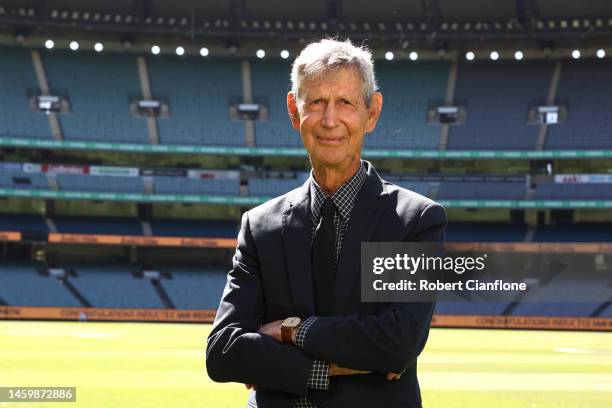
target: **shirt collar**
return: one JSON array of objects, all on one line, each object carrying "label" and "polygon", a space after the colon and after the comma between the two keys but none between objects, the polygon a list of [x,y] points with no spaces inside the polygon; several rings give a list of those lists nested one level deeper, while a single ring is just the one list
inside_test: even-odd
[{"label": "shirt collar", "polygon": [[[355,174],[337,190],[332,194],[331,198],[339,213],[344,220],[347,220],[354,205],[358,193],[363,185],[367,175],[364,161],[361,159],[359,168]],[[311,203],[311,209],[313,220],[318,220],[323,203],[327,197],[325,193],[315,180],[313,171],[311,169],[310,181]]]}]

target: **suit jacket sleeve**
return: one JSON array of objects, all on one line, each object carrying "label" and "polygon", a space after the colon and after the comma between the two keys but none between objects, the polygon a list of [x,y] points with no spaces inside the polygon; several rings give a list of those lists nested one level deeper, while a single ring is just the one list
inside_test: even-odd
[{"label": "suit jacket sleeve", "polygon": [[[320,317],[310,326],[304,345],[304,350],[315,358],[333,362],[344,367],[379,372],[399,372],[413,364],[426,343],[435,304],[431,302],[399,303],[391,303],[373,315],[359,315]],[[431,203],[423,210],[419,220],[413,231],[406,237],[405,241],[439,242],[444,240],[444,231],[446,224],[446,215],[444,209],[439,204]]]},{"label": "suit jacket sleeve", "polygon": [[241,228],[233,263],[212,330],[208,338],[206,354],[206,368],[211,379],[218,382],[240,382],[302,395],[307,393],[307,381],[313,360],[296,347],[283,344],[271,337],[257,332],[263,319],[264,309],[264,302],[261,279],[261,273],[257,259],[254,241],[250,231],[248,212],[243,215]]}]

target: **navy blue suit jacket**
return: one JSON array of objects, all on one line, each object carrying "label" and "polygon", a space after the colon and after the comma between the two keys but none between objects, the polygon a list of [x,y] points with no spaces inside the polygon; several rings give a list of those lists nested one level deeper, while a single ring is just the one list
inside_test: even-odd
[{"label": "navy blue suit jacket", "polygon": [[[443,241],[446,216],[443,207],[427,198],[382,180],[371,164],[367,163],[367,177],[353,208],[336,271],[335,316],[319,318],[309,329],[304,349],[281,343],[271,337],[257,333],[260,325],[291,316],[306,318],[315,314],[311,268],[311,220],[309,182],[291,192],[260,205],[244,214],[233,264],[207,344],[206,364],[209,376],[215,381],[257,384],[257,390],[249,395],[248,406],[264,408],[293,408],[298,396],[306,394],[320,408],[389,407],[421,407],[421,400],[417,374],[417,358],[427,341],[434,303],[361,303],[360,298],[360,242]],[[371,371],[370,374],[331,377],[329,391],[309,391],[305,385],[314,359],[329,361],[348,368]],[[385,373],[406,370],[399,380],[386,380]]]}]

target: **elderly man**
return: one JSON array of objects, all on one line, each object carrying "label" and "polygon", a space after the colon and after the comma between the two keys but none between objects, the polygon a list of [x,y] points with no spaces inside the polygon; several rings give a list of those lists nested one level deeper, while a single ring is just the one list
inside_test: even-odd
[{"label": "elderly man", "polygon": [[360,242],[409,241],[443,241],[446,222],[444,208],[425,197],[383,181],[369,162],[360,159],[365,134],[374,130],[381,111],[383,98],[377,90],[371,54],[364,48],[354,46],[348,41],[323,40],[307,46],[294,62],[291,73],[292,89],[286,98],[291,124],[300,134],[312,165],[311,176],[303,186],[244,213],[233,263],[208,342],[206,361],[209,376],[214,380],[241,382],[252,388],[248,401],[248,407],[272,408],[329,407],[421,407],[421,399],[417,376],[417,359],[427,340],[434,303],[368,303],[360,301]]}]

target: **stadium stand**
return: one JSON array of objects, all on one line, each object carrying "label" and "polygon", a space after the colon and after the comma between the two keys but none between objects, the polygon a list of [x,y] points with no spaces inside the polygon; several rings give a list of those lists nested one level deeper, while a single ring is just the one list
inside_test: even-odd
[{"label": "stadium stand", "polygon": [[439,189],[437,199],[510,199],[519,200],[524,198],[526,188],[525,181],[504,181],[500,182],[486,181],[441,181]]},{"label": "stadium stand", "polygon": [[0,188],[25,189],[34,189],[38,190],[45,189],[49,189],[49,183],[46,176],[41,173],[29,173],[17,170],[9,170],[3,169],[0,173]]},{"label": "stadium stand", "polygon": [[290,63],[282,61],[255,61],[251,66],[253,93],[255,99],[266,103],[268,110],[268,121],[255,121],[256,135],[256,145],[264,147],[302,147],[302,143],[298,133],[292,128],[288,117],[286,101],[286,95],[290,88],[289,74]]},{"label": "stadium stand", "polygon": [[274,197],[282,195],[302,185],[306,181],[301,179],[278,179],[270,178],[266,179],[258,178],[250,178],[248,184],[249,190],[249,194],[253,196],[269,196]]},{"label": "stadium stand", "polygon": [[70,268],[76,272],[76,277],[70,276],[69,280],[85,299],[94,307],[163,308],[164,306],[154,289],[149,278],[135,278],[130,272],[133,268],[128,265],[111,264],[89,265],[74,265]]},{"label": "stadium stand", "polygon": [[0,231],[14,231],[29,232],[46,233],[48,232],[48,228],[42,216],[34,214],[22,214],[0,213]]},{"label": "stadium stand", "polygon": [[428,196],[430,187],[430,182],[416,181],[391,180],[391,183],[425,196]]},{"label": "stadium stand", "polygon": [[612,183],[539,183],[536,187],[536,191],[535,198],[540,199],[574,199],[578,200],[585,199],[612,199]]},{"label": "stadium stand", "polygon": [[522,242],[525,236],[527,229],[525,225],[512,225],[508,223],[496,222],[449,222],[446,231],[446,241],[453,242]]},{"label": "stadium stand", "polygon": [[546,142],[546,149],[585,149],[612,148],[612,139],[609,132],[612,127],[612,101],[610,97],[612,90],[612,66],[609,61],[597,59],[587,59],[578,61],[566,61],[563,65],[557,98],[560,103],[566,103],[568,108],[568,117],[566,123],[550,126]]},{"label": "stadium stand", "polygon": [[612,242],[612,224],[608,223],[577,223],[573,224],[568,224],[546,225],[538,226],[533,237],[533,241],[538,242]]},{"label": "stadium stand", "polygon": [[82,216],[55,216],[53,219],[59,233],[92,234],[129,235],[143,235],[143,231],[142,226],[138,220],[134,218],[124,217],[104,217]]},{"label": "stadium stand", "polygon": [[561,299],[559,298],[575,299],[579,297],[583,299],[612,299],[612,285],[606,285],[605,279],[598,280],[594,279],[588,279],[564,278],[562,272],[559,277],[554,279],[546,284],[539,286],[530,286],[530,290],[524,297],[522,302],[516,304],[512,311],[512,315],[531,316],[591,316],[602,304],[602,302],[542,302],[541,299]]},{"label": "stadium stand", "polygon": [[364,146],[370,148],[436,149],[440,142],[440,124],[428,124],[426,120],[428,107],[431,100],[443,100],[446,91],[449,69],[448,62],[422,62],[415,64],[403,61],[386,62],[380,61],[377,66],[377,74],[380,89],[384,95],[383,108],[379,122],[374,132],[366,136]]},{"label": "stadium stand", "polygon": [[543,100],[547,95],[554,66],[549,62],[504,61],[500,63],[483,61],[460,64],[458,71],[458,78],[455,93],[456,104],[467,103],[467,118],[465,124],[451,126],[449,137],[448,149],[462,149],[473,150],[492,149],[496,150],[513,149],[535,150],[539,126],[527,125],[527,115],[529,104],[536,99]]},{"label": "stadium stand", "polygon": [[28,103],[28,91],[38,92],[38,87],[29,50],[10,47],[0,47],[0,101],[0,136],[8,136],[24,138],[36,138],[51,139],[51,132],[47,117],[43,114],[30,111]]},{"label": "stadium stand", "polygon": [[39,274],[33,264],[29,263],[8,262],[4,261],[0,265],[0,298],[10,305],[17,306],[81,306],[78,301],[54,276],[44,276]]},{"label": "stadium stand", "polygon": [[177,309],[216,309],[218,305],[220,297],[219,295],[222,291],[226,281],[227,271],[213,268],[203,269],[181,266],[175,266],[168,269],[171,271],[171,278],[164,277],[161,281],[161,284]]},{"label": "stadium stand", "polygon": [[238,231],[239,224],[235,221],[213,220],[179,219],[152,219],[150,222],[153,233],[153,235],[160,236],[209,237],[236,238]]},{"label": "stadium stand", "polygon": [[45,52],[43,59],[52,92],[67,92],[70,101],[71,113],[66,115],[59,115],[65,140],[83,140],[109,142],[138,143],[149,143],[146,124],[143,119],[134,117],[129,112],[130,97],[140,98],[140,85],[135,57],[109,53],[102,55],[90,53],[82,53],[77,56],[70,52],[62,51]]},{"label": "stadium stand", "polygon": [[159,194],[208,194],[231,195],[238,195],[240,190],[239,179],[200,179],[181,177],[171,177],[155,176],[154,183],[155,192]]},{"label": "stadium stand", "polygon": [[157,98],[168,98],[171,114],[170,118],[160,118],[158,122],[161,144],[245,146],[244,122],[240,121],[230,121],[229,116],[230,97],[242,101],[240,61],[236,60],[213,59],[207,60],[192,58],[148,58],[148,66],[153,96]]},{"label": "stadium stand", "polygon": [[144,193],[144,188],[142,178],[138,177],[119,177],[73,174],[57,174],[56,179],[61,190],[84,191],[99,191],[119,193]]}]

